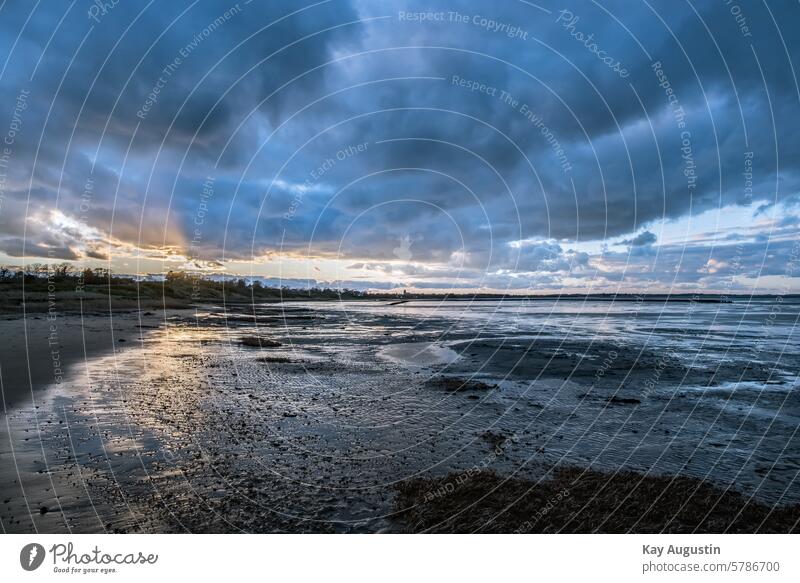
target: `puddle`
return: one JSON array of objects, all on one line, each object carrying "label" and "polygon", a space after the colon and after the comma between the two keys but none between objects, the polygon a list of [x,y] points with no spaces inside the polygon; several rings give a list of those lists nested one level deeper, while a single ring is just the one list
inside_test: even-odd
[{"label": "puddle", "polygon": [[418,342],[416,343],[405,343],[389,345],[378,352],[380,356],[389,360],[410,366],[426,366],[442,364],[450,364],[457,361],[461,358],[459,354],[453,350],[439,343]]}]

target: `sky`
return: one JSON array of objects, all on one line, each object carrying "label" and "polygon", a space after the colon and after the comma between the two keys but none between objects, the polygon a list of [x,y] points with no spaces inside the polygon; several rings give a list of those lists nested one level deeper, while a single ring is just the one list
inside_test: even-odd
[{"label": "sky", "polygon": [[111,1],[38,2],[5,0],[0,11],[0,264],[70,261],[76,266],[103,266],[124,274],[161,273],[175,269],[261,277],[281,284],[437,291],[576,292],[661,292],[783,293],[800,291],[800,131],[800,90],[794,65],[800,53],[800,6],[795,2],[692,1],[593,2],[332,0],[311,2]]}]

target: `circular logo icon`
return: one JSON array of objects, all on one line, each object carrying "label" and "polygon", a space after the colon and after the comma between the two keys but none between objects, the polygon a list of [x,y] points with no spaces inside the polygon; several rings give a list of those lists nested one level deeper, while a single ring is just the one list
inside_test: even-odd
[{"label": "circular logo icon", "polygon": [[29,543],[23,547],[20,553],[20,563],[23,569],[27,571],[33,571],[40,567],[45,558],[45,550],[43,546],[37,543]]}]

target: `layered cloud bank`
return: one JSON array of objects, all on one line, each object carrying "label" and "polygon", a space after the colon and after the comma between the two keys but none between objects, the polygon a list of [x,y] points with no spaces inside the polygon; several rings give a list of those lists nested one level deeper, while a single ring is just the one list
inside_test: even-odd
[{"label": "layered cloud bank", "polygon": [[800,10],[795,4],[743,4],[715,1],[660,7],[628,2],[535,3],[512,0],[490,4],[449,0],[432,9],[430,2],[334,0],[301,4],[246,2],[79,2],[71,4],[9,2],[0,7],[0,53],[7,56],[0,69],[0,263],[68,260],[109,264],[119,272],[151,272],[183,267],[381,288],[536,290],[634,290],[797,291],[798,282],[800,91],[794,68],[800,48],[796,26]]}]

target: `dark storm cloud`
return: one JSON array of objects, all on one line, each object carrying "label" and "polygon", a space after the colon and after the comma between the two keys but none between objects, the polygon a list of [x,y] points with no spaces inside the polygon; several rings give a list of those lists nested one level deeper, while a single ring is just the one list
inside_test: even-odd
[{"label": "dark storm cloud", "polygon": [[654,244],[657,240],[657,236],[653,233],[649,231],[645,231],[641,233],[630,239],[625,239],[619,242],[620,245],[628,245],[632,247],[637,247],[646,246]]},{"label": "dark storm cloud", "polygon": [[[797,5],[743,5],[739,20],[723,1],[673,6],[575,0],[562,4],[509,1],[489,4],[450,0],[435,7],[421,0],[333,1],[316,4],[192,2],[123,2],[99,13],[85,0],[74,4],[7,2],[0,11],[0,53],[9,55],[0,78],[1,133],[13,122],[20,91],[30,91],[6,165],[0,212],[0,251],[13,256],[59,254],[63,258],[104,258],[131,248],[187,254],[200,261],[258,258],[280,250],[366,262],[404,261],[466,268],[477,281],[491,271],[493,285],[555,285],[564,278],[592,278],[592,258],[572,245],[609,239],[630,247],[626,261],[650,267],[657,242],[647,225],[729,205],[772,207],[797,196],[800,166],[797,122],[800,95],[792,67],[798,55]],[[718,265],[699,276],[693,265],[690,276],[704,285],[726,270]],[[755,246],[742,273],[752,273],[768,248]],[[421,271],[419,286],[443,282],[440,272]],[[798,229],[787,217],[780,227]]]}]

